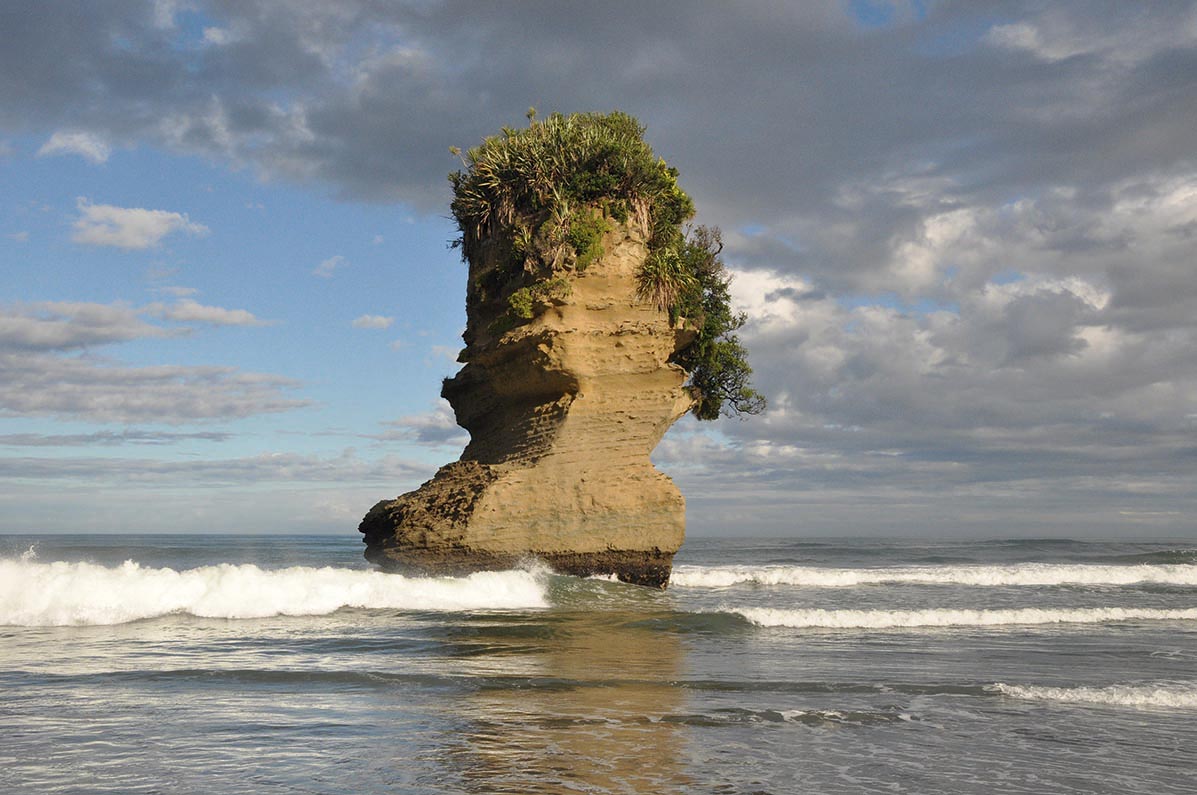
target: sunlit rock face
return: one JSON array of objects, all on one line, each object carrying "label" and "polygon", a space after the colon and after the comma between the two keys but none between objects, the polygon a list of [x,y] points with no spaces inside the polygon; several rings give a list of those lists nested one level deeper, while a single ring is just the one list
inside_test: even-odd
[{"label": "sunlit rock face", "polygon": [[[447,465],[417,490],[374,505],[361,524],[368,559],[388,569],[448,573],[507,568],[534,557],[567,574],[614,574],[624,581],[663,587],[684,534],[684,500],[672,481],[652,465],[649,455],[667,430],[693,404],[683,370],[669,359],[693,334],[650,301],[637,296],[637,274],[646,256],[646,223],[635,218],[623,223],[611,221],[602,239],[603,255],[580,269],[572,253],[533,273],[527,268],[512,270],[501,243],[485,246],[470,264],[463,368],[441,391],[472,438],[459,461]],[[531,319],[513,316],[511,295],[535,284]]]}]

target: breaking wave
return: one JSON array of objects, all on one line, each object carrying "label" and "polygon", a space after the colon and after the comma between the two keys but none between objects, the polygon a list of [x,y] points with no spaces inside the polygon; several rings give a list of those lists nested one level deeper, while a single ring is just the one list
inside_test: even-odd
[{"label": "breaking wave", "polygon": [[458,578],[418,578],[367,570],[302,567],[266,570],[250,564],[223,564],[179,571],[168,568],[148,568],[130,560],[114,568],[89,563],[37,562],[28,554],[18,559],[0,559],[0,625],[39,626],[109,625],[172,614],[232,619],[329,614],[346,607],[431,611],[540,608],[548,606],[545,576],[529,571],[481,572]]},{"label": "breaking wave", "polygon": [[1148,707],[1157,707],[1179,709],[1197,709],[1197,685],[1191,684],[1117,685],[1102,687],[1058,687],[1015,685],[998,682],[986,689],[1010,697],[1028,700],[1119,706]]},{"label": "breaking wave", "polygon": [[1197,620],[1197,608],[1181,609],[1144,609],[1108,607],[1103,608],[1049,609],[1034,608],[970,610],[964,609],[884,610],[779,609],[771,608],[731,608],[726,611],[737,614],[761,627],[882,629],[932,627],[982,627],[1071,623],[1090,624],[1137,620]]},{"label": "breaking wave", "polygon": [[1142,583],[1197,586],[1197,566],[1188,563],[1124,565],[1022,563],[998,566],[975,565],[865,569],[807,567],[799,566],[722,566],[706,567],[687,565],[675,567],[670,581],[675,586],[695,588],[718,588],[744,584],[773,586],[848,587],[877,584],[942,584],[978,586],[1128,585]]}]

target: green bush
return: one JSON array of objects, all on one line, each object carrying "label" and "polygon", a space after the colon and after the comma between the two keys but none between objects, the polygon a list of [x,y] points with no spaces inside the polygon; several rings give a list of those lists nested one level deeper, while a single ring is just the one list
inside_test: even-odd
[{"label": "green bush", "polygon": [[538,303],[563,300],[569,296],[572,290],[570,283],[565,278],[557,277],[519,288],[511,293],[507,299],[507,310],[494,321],[490,328],[491,333],[501,334],[533,318],[536,314],[535,310]]},{"label": "green bush", "polygon": [[611,227],[601,212],[582,205],[569,215],[569,228],[564,238],[576,254],[575,266],[578,271],[584,271],[587,266],[603,255],[602,237]]},{"label": "green bush", "polygon": [[[450,209],[461,233],[457,241],[465,260],[472,260],[482,243],[497,235],[535,237],[561,247],[570,244],[576,222],[584,223],[595,212],[624,222],[634,214],[644,214],[652,223],[652,248],[670,241],[671,230],[693,214],[693,204],[676,183],[676,171],[657,158],[643,138],[644,128],[632,116],[618,111],[607,114],[554,114],[523,129],[504,128],[501,135],[489,137],[463,155],[464,168],[449,175],[454,194]],[[580,256],[588,249],[573,245],[575,253]],[[559,251],[541,252],[553,257]]]},{"label": "green bush", "polygon": [[637,293],[640,298],[653,301],[660,311],[669,311],[671,323],[676,323],[679,318],[680,302],[683,296],[689,294],[696,286],[695,278],[677,249],[671,246],[651,251],[648,255],[637,276]]}]

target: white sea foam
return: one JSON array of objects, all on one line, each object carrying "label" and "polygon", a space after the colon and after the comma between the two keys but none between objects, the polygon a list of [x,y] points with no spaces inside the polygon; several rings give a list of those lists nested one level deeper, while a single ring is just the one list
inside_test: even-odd
[{"label": "white sea foam", "polygon": [[998,682],[988,688],[1007,696],[1028,700],[1138,707],[1157,707],[1179,709],[1197,709],[1197,684],[1191,683],[1184,684],[1174,683],[1134,685],[1118,685],[1102,687],[1055,687],[1007,684]]},{"label": "white sea foam", "polygon": [[674,586],[698,588],[717,588],[745,584],[774,586],[847,587],[875,584],[946,584],[978,586],[1127,585],[1141,583],[1197,586],[1197,564],[1175,564],[1109,565],[1024,563],[1008,565],[961,565],[864,569],[787,566],[676,566],[670,578]]},{"label": "white sea foam", "polygon": [[116,624],[175,613],[230,619],[329,614],[344,607],[445,611],[459,610],[539,608],[547,606],[545,577],[532,571],[481,572],[459,578],[418,578],[366,570],[300,567],[266,571],[254,565],[223,564],[179,571],[168,568],[148,568],[130,560],[116,568],[87,563],[37,562],[23,555],[21,559],[0,559],[0,625],[38,626]]},{"label": "white sea foam", "polygon": [[1183,609],[1145,609],[1109,607],[1104,608],[1047,609],[1035,608],[970,610],[964,609],[886,610],[853,610],[753,608],[729,608],[724,611],[735,613],[762,627],[886,629],[895,628],[942,627],[977,627],[1071,623],[1091,624],[1136,620],[1197,620],[1197,608]]}]

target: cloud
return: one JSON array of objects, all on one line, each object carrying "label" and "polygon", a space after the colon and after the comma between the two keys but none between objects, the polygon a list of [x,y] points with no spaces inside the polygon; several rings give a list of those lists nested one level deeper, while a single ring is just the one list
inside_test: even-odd
[{"label": "cloud", "polygon": [[[470,28],[461,27],[462,4],[447,2],[382,7],[362,1],[309,6],[297,14],[274,4],[249,1],[235,4],[200,3],[208,46],[182,46],[183,27],[160,25],[146,6],[95,7],[64,20],[37,6],[12,16],[0,43],[15,63],[26,63],[25,79],[0,81],[0,123],[63,127],[106,138],[135,139],[253,167],[268,177],[327,183],[346,196],[406,201],[427,211],[441,211],[448,196],[442,177],[454,164],[445,151],[449,142],[468,146],[506,124],[518,124],[530,98],[547,111],[623,108],[647,121],[656,148],[681,167],[684,184],[727,225],[816,210],[844,184],[917,169],[932,175],[964,175],[972,188],[994,190],[1086,172],[1099,179],[1119,162],[1166,166],[1188,157],[1187,136],[1195,112],[1187,101],[1194,11],[1185,4],[1154,4],[1149,13],[1113,3],[1098,15],[1082,2],[1009,5],[998,24],[983,7],[944,4],[876,26],[861,26],[842,2],[742,9],[720,3],[658,2],[631,15],[569,2],[550,9],[470,9]],[[531,32],[549,46],[476,56],[479,41],[525,41]]]},{"label": "cloud", "polygon": [[373,437],[383,441],[409,441],[433,447],[463,448],[469,440],[468,433],[457,425],[453,411],[448,402],[442,399],[432,411],[424,414],[406,416],[383,424],[388,429],[381,434]]},{"label": "cloud", "polygon": [[84,434],[41,434],[29,433],[0,435],[0,445],[7,446],[36,447],[116,446],[129,444],[140,445],[164,445],[193,440],[219,442],[226,441],[231,438],[231,434],[222,432],[203,432],[183,433],[134,429],[127,428],[121,431],[101,431]]},{"label": "cloud", "polygon": [[200,292],[197,288],[181,286],[164,286],[153,288],[153,292],[161,294],[168,295],[178,298],[184,298],[196,295]]},{"label": "cloud", "polygon": [[30,236],[28,231],[18,231],[7,235],[7,237],[19,243],[28,242]]},{"label": "cloud", "polygon": [[293,410],[310,404],[305,400],[290,397],[287,393],[299,385],[293,380],[275,375],[242,371],[230,367],[163,365],[135,367],[86,357],[68,357],[26,353],[0,353],[0,416],[44,417],[106,423],[152,423],[179,424],[211,420],[228,420]]},{"label": "cloud", "polygon": [[172,304],[154,303],[139,308],[122,303],[104,304],[85,302],[43,302],[28,304],[0,305],[0,351],[68,351],[139,339],[187,335],[191,329],[162,327],[145,322],[141,316],[150,316],[169,321],[231,326],[260,326],[269,324],[246,310],[203,305],[186,298]]},{"label": "cloud", "polygon": [[286,411],[308,405],[308,401],[288,395],[299,383],[280,376],[242,371],[228,367],[195,367],[168,365],[133,367],[88,355],[66,355],[105,345],[141,339],[174,337],[190,333],[190,328],[167,328],[145,322],[141,315],[215,324],[258,325],[262,323],[245,310],[225,310],[184,300],[172,306],[154,304],[137,309],[128,305],[75,302],[48,302],[0,306],[0,416],[43,417],[119,423],[158,422],[172,424],[219,419],[235,419],[259,414]]},{"label": "cloud", "polygon": [[207,27],[203,29],[203,40],[205,44],[217,46],[224,46],[235,42],[238,38],[237,34],[225,28],[213,27]]},{"label": "cloud", "polygon": [[385,316],[375,315],[361,315],[352,321],[353,328],[377,329],[381,330],[390,328],[394,322],[394,318]]},{"label": "cloud", "polygon": [[37,156],[41,157],[57,155],[72,154],[80,156],[94,164],[99,164],[107,161],[111,153],[111,147],[101,138],[95,134],[83,131],[57,131],[38,149]]},{"label": "cloud", "polygon": [[142,338],[163,337],[186,333],[179,330],[169,330],[144,322],[133,307],[122,304],[101,304],[78,302],[43,302],[25,305],[0,306],[0,353],[7,351],[66,351]]},{"label": "cloud", "polygon": [[460,346],[435,344],[430,346],[429,350],[430,358],[438,360],[446,360],[457,364],[460,351]]},{"label": "cloud", "polygon": [[247,310],[241,309],[229,309],[201,304],[189,298],[185,298],[172,305],[152,304],[144,310],[165,320],[184,322],[195,322],[225,326],[262,326],[270,324],[258,318]]},{"label": "cloud", "polygon": [[173,212],[91,204],[86,198],[79,198],[77,204],[82,215],[74,222],[72,240],[82,244],[117,247],[131,250],[155,247],[169,234],[181,232],[194,236],[202,236],[208,233],[208,228],[192,221],[184,214]]},{"label": "cloud", "polygon": [[348,265],[346,258],[340,255],[335,255],[320,262],[318,266],[312,271],[313,275],[323,278],[331,278],[335,271]]},{"label": "cloud", "polygon": [[129,485],[142,488],[165,487],[184,487],[191,488],[243,486],[248,484],[329,483],[349,484],[406,482],[426,474],[426,467],[394,456],[373,460],[361,459],[352,448],[337,455],[325,456],[277,452],[232,459],[187,460],[90,457],[31,457],[0,459],[0,479],[24,481],[56,481]]}]

